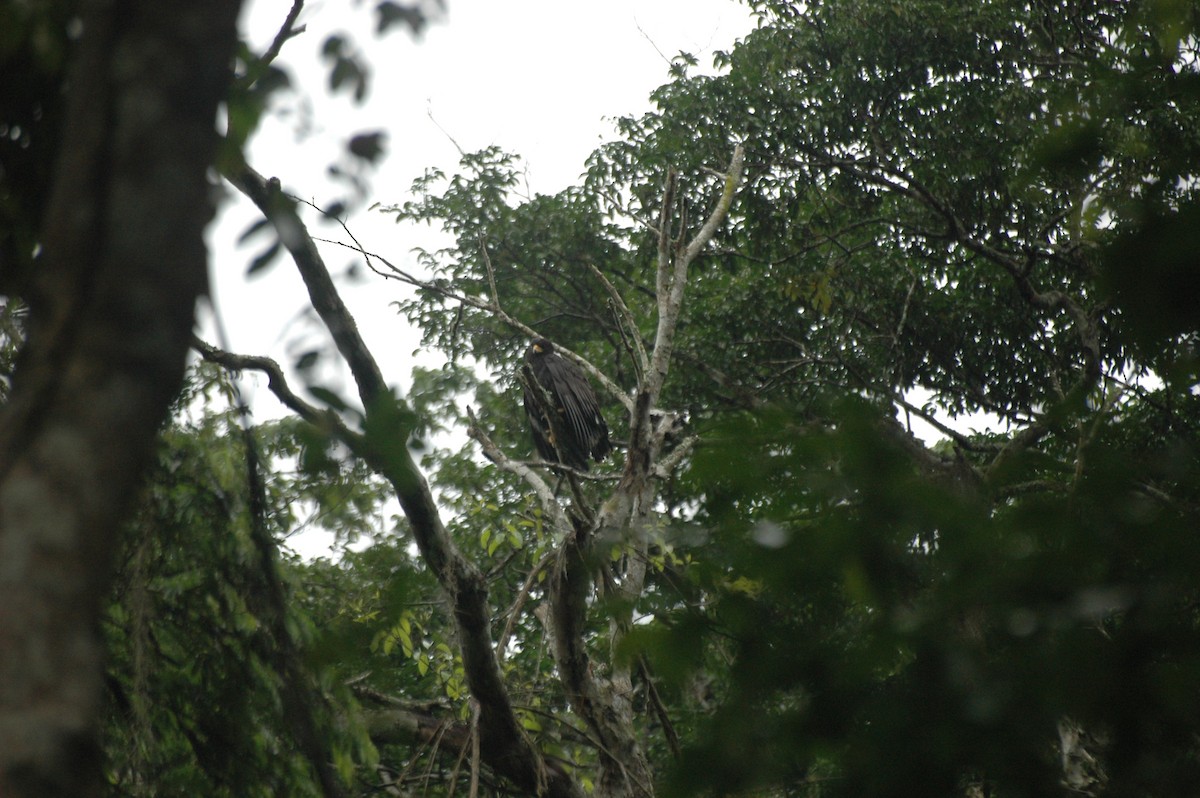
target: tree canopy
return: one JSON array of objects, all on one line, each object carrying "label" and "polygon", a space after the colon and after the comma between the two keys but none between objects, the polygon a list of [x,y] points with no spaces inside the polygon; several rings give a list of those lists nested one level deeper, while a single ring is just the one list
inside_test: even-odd
[{"label": "tree canopy", "polygon": [[[352,379],[353,396],[314,383],[312,369],[192,341],[197,357],[128,519],[106,552],[117,574],[96,611],[107,661],[97,732],[107,795],[518,794],[610,798],[728,794],[887,796],[1190,795],[1199,776],[1200,404],[1200,196],[1200,16],[1187,2],[987,2],[750,2],[758,25],[705,69],[681,52],[647,114],[621,118],[576,185],[553,196],[519,194],[520,157],[495,147],[464,154],[457,173],[428,170],[407,199],[382,196],[373,210],[441,230],[451,242],[403,257],[353,248],[445,365],[414,371],[410,394],[396,397],[358,331],[306,223],[318,212],[289,194],[288,176],[259,176],[241,153],[266,94],[287,83],[270,62],[299,31],[293,13],[266,54],[241,53],[229,97],[230,128],[215,160],[223,179],[254,202],[293,264]],[[586,472],[539,458],[522,408],[522,355],[537,338],[549,338],[595,390],[615,451]],[[3,254],[34,275],[47,237],[46,167],[66,145],[28,120],[54,119],[15,94],[0,106],[1,146],[13,149],[12,186],[0,195]],[[35,321],[48,291],[6,279],[5,374],[31,314],[2,429],[20,419],[24,363],[41,363]],[[281,541],[308,524],[373,543],[334,562],[281,555]],[[63,81],[54,47],[8,43],[0,53],[33,76],[22,90],[46,103]],[[254,426],[241,404],[235,376],[262,371],[291,417]],[[334,87],[368,77],[348,46],[329,45]],[[70,50],[69,14],[21,16]],[[14,722],[8,698],[0,706],[0,750]],[[1,754],[0,786],[24,784]],[[380,2],[381,20],[408,12]],[[439,449],[445,431],[468,444]]]}]

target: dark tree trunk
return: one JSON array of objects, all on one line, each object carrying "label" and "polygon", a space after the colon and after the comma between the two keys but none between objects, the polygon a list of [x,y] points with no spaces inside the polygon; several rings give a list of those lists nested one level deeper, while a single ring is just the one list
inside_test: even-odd
[{"label": "dark tree trunk", "polygon": [[228,85],[239,0],[95,0],[82,4],[82,33],[69,81],[64,133],[41,237],[43,251],[27,297],[31,310],[28,340],[18,364],[10,401],[0,414],[0,796],[97,796],[103,787],[96,734],[103,664],[97,631],[116,530],[183,374],[196,297],[205,289],[206,253],[201,233],[213,214],[206,172],[216,151],[215,114]]}]

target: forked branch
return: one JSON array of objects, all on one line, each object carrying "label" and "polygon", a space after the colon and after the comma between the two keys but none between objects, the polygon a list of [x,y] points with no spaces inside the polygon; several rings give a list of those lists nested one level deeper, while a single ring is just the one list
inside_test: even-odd
[{"label": "forked branch", "polygon": [[643,389],[650,395],[652,405],[656,403],[666,379],[674,344],[675,331],[682,306],[689,266],[712,239],[727,215],[742,177],[744,149],[740,144],[735,147],[720,197],[705,223],[690,242],[675,254],[673,262],[668,265],[666,257],[670,250],[670,229],[667,204],[671,201],[674,191],[673,176],[669,178],[664,194],[664,219],[660,221],[659,237],[658,304],[658,323],[650,366]]}]

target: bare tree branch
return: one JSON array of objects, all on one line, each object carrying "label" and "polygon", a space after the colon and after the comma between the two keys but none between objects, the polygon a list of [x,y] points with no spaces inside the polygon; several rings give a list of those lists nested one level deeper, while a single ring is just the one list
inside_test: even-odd
[{"label": "bare tree branch", "polygon": [[[725,179],[722,193],[706,222],[681,252],[676,254],[674,262],[668,269],[663,269],[664,233],[660,231],[659,264],[658,326],[655,338],[653,353],[645,387],[652,403],[656,402],[666,378],[674,345],[674,334],[682,304],[688,267],[711,240],[727,215],[742,175],[744,148],[740,144],[735,147],[730,167]],[[664,199],[669,198],[670,192],[665,192]]]},{"label": "bare tree branch", "polygon": [[273,62],[278,56],[283,46],[287,41],[304,32],[306,26],[297,26],[296,22],[304,6],[304,0],[293,0],[292,6],[279,30],[268,48],[259,59],[259,64],[266,66]]},{"label": "bare tree branch", "polygon": [[640,374],[644,374],[649,368],[649,359],[641,338],[636,319],[620,294],[610,281],[590,260],[587,265],[591,272],[602,284],[609,296],[625,328],[628,332],[627,339],[632,342],[638,370]]},{"label": "bare tree branch", "polygon": [[271,358],[235,354],[216,348],[193,335],[192,346],[204,359],[233,371],[255,370],[268,376],[268,388],[283,404],[302,418],[315,426],[331,428],[337,437],[353,449],[362,449],[361,435],[350,430],[334,412],[317,408],[299,397],[292,391],[279,364]]},{"label": "bare tree branch", "polygon": [[[382,256],[366,251],[362,247],[324,239],[313,239],[353,250],[364,256],[374,272],[386,278],[397,279],[408,285],[437,294],[462,305],[490,313],[498,320],[532,340],[543,337],[538,331],[510,315],[492,301],[459,293],[438,282],[423,280],[400,268]],[[626,392],[592,363],[574,352],[556,344],[556,351],[572,360],[603,386],[608,393],[628,409],[632,410],[632,400]],[[370,259],[375,259],[388,268],[383,272],[370,263]]]},{"label": "bare tree branch", "polygon": [[486,240],[482,232],[480,233],[479,240],[480,254],[486,270],[491,297],[491,301],[497,311],[500,310],[500,300],[493,266],[489,255],[487,251]]},{"label": "bare tree branch", "polygon": [[[353,691],[365,703],[363,714],[370,737],[381,744],[412,744],[429,747],[431,755],[462,760],[472,750],[472,724],[450,716],[448,709],[435,704],[406,702],[370,689],[354,686]],[[547,768],[552,782],[571,778],[569,771],[558,759],[547,757]],[[487,765],[494,756],[487,748],[487,740],[479,736],[481,764]],[[583,735],[574,733],[584,744],[595,744]]]},{"label": "bare tree branch", "polygon": [[[606,559],[594,555],[596,537],[624,539],[632,549],[617,589],[628,605],[644,589],[647,538],[641,531],[652,513],[655,497],[655,467],[665,438],[672,427],[672,414],[657,413],[655,407],[667,376],[676,328],[685,292],[688,266],[709,242],[727,214],[742,175],[743,149],[736,147],[721,196],[705,224],[686,247],[676,248],[670,243],[671,215],[675,185],[673,173],[667,180],[660,217],[657,279],[658,327],[649,369],[644,371],[631,409],[629,445],[622,478],[615,491],[601,506],[591,522],[577,521],[573,533],[561,544],[550,580],[550,618],[556,663],[570,702],[600,744],[600,789],[605,795],[636,798],[653,795],[652,776],[643,748],[634,731],[632,713],[632,674],[630,666],[614,663],[607,678],[600,678],[592,667],[584,640],[584,621],[594,571],[608,567]],[[632,624],[628,610],[611,619],[610,640],[614,647]]]},{"label": "bare tree branch", "polygon": [[349,365],[365,409],[366,434],[360,456],[391,483],[407,519],[421,555],[452,603],[466,680],[474,699],[479,702],[481,745],[492,767],[524,791],[564,798],[582,798],[582,789],[574,778],[562,772],[549,774],[542,754],[534,748],[515,715],[490,635],[491,621],[486,582],[480,570],[459,552],[443,523],[427,483],[407,448],[407,431],[396,422],[398,401],[391,396],[376,362],[360,336],[352,316],[340,298],[315,243],[278,184],[244,166],[226,177],[253,201],[273,224],[291,255],[308,290],[310,301],[332,336],[340,353]]},{"label": "bare tree branch", "polygon": [[700,439],[698,435],[690,435],[681,441],[671,450],[669,454],[661,458],[656,464],[653,472],[655,476],[661,479],[669,478],[683,461],[691,452]]},{"label": "bare tree branch", "polygon": [[380,370],[361,337],[353,318],[342,301],[315,243],[290,201],[282,192],[277,180],[268,181],[248,166],[243,166],[225,175],[240,191],[247,196],[274,225],[283,244],[291,255],[309,291],[309,296],[314,308],[328,329],[338,350],[349,366],[365,409],[369,412],[377,401],[391,395]]},{"label": "bare tree branch", "polygon": [[680,758],[681,749],[679,737],[670,718],[665,704],[662,699],[644,658],[639,657],[638,662],[640,674],[646,687],[648,698],[663,729],[664,735],[672,755],[676,759]]},{"label": "bare tree branch", "polygon": [[468,433],[470,437],[480,443],[485,456],[502,468],[520,477],[532,488],[544,510],[548,514],[553,526],[562,535],[568,534],[572,527],[560,504],[544,479],[525,463],[508,458],[479,425],[472,410],[468,409],[469,426]]},{"label": "bare tree branch", "polygon": [[657,231],[658,240],[656,276],[656,296],[663,297],[667,295],[671,286],[671,210],[674,204],[677,176],[672,168],[668,172],[663,191]]},{"label": "bare tree branch", "polygon": [[546,552],[539,561],[530,571],[521,587],[518,591],[517,596],[508,612],[504,629],[497,644],[498,656],[503,659],[505,650],[513,628],[522,608],[527,600],[534,584],[538,577],[549,564],[555,555],[554,550]]}]

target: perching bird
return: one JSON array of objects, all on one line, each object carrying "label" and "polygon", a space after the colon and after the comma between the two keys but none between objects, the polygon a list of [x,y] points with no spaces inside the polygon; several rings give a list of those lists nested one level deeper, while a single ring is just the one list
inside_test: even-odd
[{"label": "perching bird", "polygon": [[[589,470],[589,457],[597,461],[603,460],[611,449],[607,426],[601,414],[596,396],[584,373],[577,365],[558,354],[548,339],[536,339],[526,352],[525,359],[538,386],[525,385],[524,405],[537,451],[544,460],[562,464],[581,471]],[[547,414],[554,413],[553,421]]]}]

